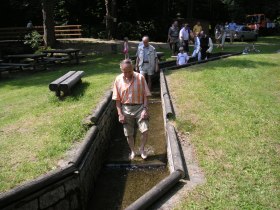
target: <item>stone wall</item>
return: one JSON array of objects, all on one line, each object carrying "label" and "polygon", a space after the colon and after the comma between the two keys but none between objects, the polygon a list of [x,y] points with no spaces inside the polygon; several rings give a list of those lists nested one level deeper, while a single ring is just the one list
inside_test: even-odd
[{"label": "stone wall", "polygon": [[[88,131],[85,137],[77,151],[67,166],[48,173],[34,180],[25,183],[5,193],[0,194],[0,209],[3,210],[71,210],[82,210],[87,208],[87,204],[94,189],[94,184],[105,159],[104,156],[108,148],[112,128],[117,121],[117,115],[114,101],[110,100],[110,102],[102,105],[107,106],[102,111],[98,120]],[[106,97],[111,97],[111,93],[106,95]]]}]

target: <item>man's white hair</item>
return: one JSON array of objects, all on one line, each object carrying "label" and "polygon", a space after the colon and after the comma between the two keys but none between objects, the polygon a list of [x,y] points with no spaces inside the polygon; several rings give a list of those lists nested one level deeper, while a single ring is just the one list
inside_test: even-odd
[{"label": "man's white hair", "polygon": [[142,41],[146,40],[146,38],[149,42],[149,37],[147,36],[143,36]]}]

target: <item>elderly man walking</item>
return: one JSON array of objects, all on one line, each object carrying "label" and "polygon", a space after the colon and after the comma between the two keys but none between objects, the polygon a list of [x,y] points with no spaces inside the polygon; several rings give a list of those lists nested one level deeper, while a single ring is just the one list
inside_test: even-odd
[{"label": "elderly man walking", "polygon": [[143,44],[138,47],[136,62],[136,71],[140,72],[146,79],[149,88],[151,91],[152,85],[152,81],[151,79],[155,72],[156,72],[159,70],[157,54],[155,48],[151,45],[149,43],[149,38],[148,36],[144,36],[142,39]]},{"label": "elderly man walking", "polygon": [[123,124],[124,133],[127,139],[129,146],[131,150],[130,157],[131,161],[135,156],[136,152],[134,146],[134,136],[136,122],[141,133],[141,141],[140,154],[143,159],[147,159],[147,154],[145,151],[145,145],[147,141],[148,137],[148,98],[151,94],[148,87],[144,76],[138,73],[133,71],[132,60],[126,59],[120,63],[120,67],[122,72],[119,76],[117,76],[114,83],[112,100],[116,100],[116,106],[119,118],[119,122]]}]

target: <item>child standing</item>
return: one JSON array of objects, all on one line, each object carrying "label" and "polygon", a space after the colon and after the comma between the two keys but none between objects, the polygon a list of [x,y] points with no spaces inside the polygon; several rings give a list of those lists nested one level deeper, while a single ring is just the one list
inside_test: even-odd
[{"label": "child standing", "polygon": [[187,53],[184,52],[184,48],[182,47],[180,47],[179,50],[179,52],[177,56],[177,65],[182,65],[187,64],[187,63],[189,59],[189,55],[188,57]]},{"label": "child standing", "polygon": [[128,59],[129,57],[129,52],[128,54],[129,48],[128,41],[128,37],[124,37],[123,52],[125,56],[125,59]]}]

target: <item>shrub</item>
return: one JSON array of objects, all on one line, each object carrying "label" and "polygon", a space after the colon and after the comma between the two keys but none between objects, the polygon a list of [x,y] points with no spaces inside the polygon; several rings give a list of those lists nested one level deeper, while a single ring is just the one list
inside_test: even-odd
[{"label": "shrub", "polygon": [[33,49],[38,49],[41,44],[43,40],[42,35],[41,35],[36,31],[35,30],[31,32],[26,35],[25,34],[24,40],[25,38],[24,44],[28,45]]}]

